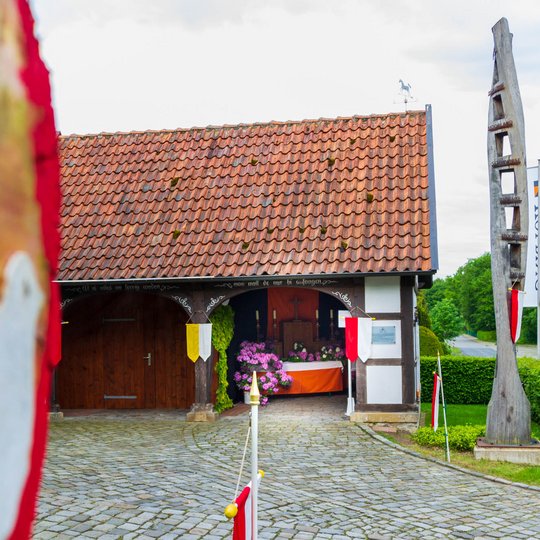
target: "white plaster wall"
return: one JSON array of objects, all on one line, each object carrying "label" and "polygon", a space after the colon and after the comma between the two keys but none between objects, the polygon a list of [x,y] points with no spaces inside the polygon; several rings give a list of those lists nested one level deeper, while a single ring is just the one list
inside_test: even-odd
[{"label": "white plaster wall", "polygon": [[397,313],[401,311],[400,280],[399,276],[388,276],[383,277],[365,277],[365,311],[368,313]]},{"label": "white plaster wall", "polygon": [[387,366],[367,365],[366,370],[367,394],[367,404],[402,404],[402,370],[401,366]]},{"label": "white plaster wall", "polygon": [[383,327],[388,327],[395,326],[395,343],[387,344],[381,344],[373,343],[373,337],[372,340],[372,349],[370,358],[376,359],[389,358],[402,358],[401,325],[401,320],[373,320],[373,329]]}]

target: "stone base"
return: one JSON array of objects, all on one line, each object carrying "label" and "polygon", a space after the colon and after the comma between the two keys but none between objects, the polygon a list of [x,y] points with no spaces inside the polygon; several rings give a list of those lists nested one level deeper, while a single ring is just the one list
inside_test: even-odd
[{"label": "stone base", "polygon": [[368,412],[356,411],[351,414],[350,419],[353,422],[370,424],[386,431],[401,431],[412,432],[417,429],[418,421],[418,412]]},{"label": "stone base", "polygon": [[49,411],[48,416],[49,421],[59,421],[63,420],[64,416],[64,413],[62,412],[50,412]]},{"label": "stone base", "polygon": [[540,466],[540,442],[536,441],[536,444],[519,446],[509,445],[496,445],[488,443],[483,438],[479,438],[474,449],[474,455],[476,460],[484,459],[492,461],[501,461],[522,464]]},{"label": "stone base", "polygon": [[213,422],[217,419],[218,415],[213,409],[213,404],[194,404],[191,409],[186,416],[186,420],[189,422]]}]

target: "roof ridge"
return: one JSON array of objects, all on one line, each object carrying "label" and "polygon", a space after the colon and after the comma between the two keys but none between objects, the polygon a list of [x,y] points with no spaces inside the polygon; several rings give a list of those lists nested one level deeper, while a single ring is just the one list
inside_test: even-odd
[{"label": "roof ridge", "polygon": [[141,135],[152,134],[181,133],[221,129],[236,129],[257,127],[278,126],[285,126],[305,124],[316,124],[326,122],[346,121],[350,120],[380,118],[400,116],[416,116],[414,115],[425,113],[425,110],[416,110],[373,114],[367,115],[340,116],[332,118],[322,117],[316,119],[292,120],[280,121],[273,120],[266,122],[262,122],[197,126],[186,128],[180,128],[151,130],[140,130],[109,132],[90,133],[82,134],[72,133],[67,135],[63,135],[58,131],[58,135],[60,139],[65,140],[72,138],[109,137],[121,135]]}]

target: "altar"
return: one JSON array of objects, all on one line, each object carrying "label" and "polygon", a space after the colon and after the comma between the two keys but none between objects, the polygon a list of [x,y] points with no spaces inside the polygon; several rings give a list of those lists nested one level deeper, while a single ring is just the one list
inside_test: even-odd
[{"label": "altar", "polygon": [[278,395],[293,395],[298,394],[321,393],[339,392],[343,390],[343,364],[339,361],[317,361],[313,362],[283,362],[283,368],[293,379],[289,388],[280,388]]}]

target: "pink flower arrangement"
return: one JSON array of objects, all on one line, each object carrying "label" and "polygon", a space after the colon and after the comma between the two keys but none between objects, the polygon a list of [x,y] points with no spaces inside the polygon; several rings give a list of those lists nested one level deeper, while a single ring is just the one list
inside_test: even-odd
[{"label": "pink flower arrangement", "polygon": [[313,353],[309,353],[305,347],[301,342],[295,342],[293,345],[293,350],[289,351],[288,356],[284,361],[291,362],[303,362],[326,361],[342,361],[344,357],[344,349],[337,345],[333,345],[323,346],[320,351]]},{"label": "pink flower arrangement", "polygon": [[239,369],[234,375],[234,379],[239,389],[245,391],[249,391],[252,383],[252,372],[264,373],[264,375],[258,375],[257,379],[260,393],[261,393],[261,405],[266,405],[268,401],[268,397],[278,392],[280,387],[285,387],[290,386],[292,379],[283,369],[283,363],[274,352],[272,352],[269,345],[263,342],[253,342],[243,341],[236,360],[239,362]]},{"label": "pink flower arrangement", "polygon": [[289,351],[288,356],[284,361],[291,362],[311,362],[320,360],[319,353],[308,353],[303,343],[299,342],[295,342],[293,345],[293,350]]},{"label": "pink flower arrangement", "polygon": [[321,347],[320,355],[321,361],[343,361],[345,357],[343,348],[337,345],[329,345]]}]

